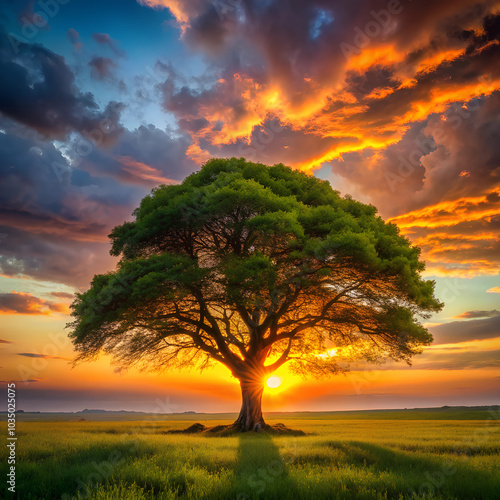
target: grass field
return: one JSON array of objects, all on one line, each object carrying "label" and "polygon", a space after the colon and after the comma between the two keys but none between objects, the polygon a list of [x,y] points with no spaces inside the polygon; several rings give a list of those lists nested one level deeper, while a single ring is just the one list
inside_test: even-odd
[{"label": "grass field", "polygon": [[[209,426],[231,421],[228,415],[199,415],[148,417],[139,414],[138,420],[107,421],[101,420],[75,421],[76,416],[37,415],[32,422],[29,415],[21,415],[17,424],[17,460],[16,476],[18,499],[90,498],[95,499],[252,499],[396,499],[419,498],[458,499],[500,499],[500,417],[499,408],[488,410],[416,410],[376,412],[311,413],[267,415],[268,423],[283,422],[289,427],[306,431],[306,436],[245,435],[225,437],[165,434],[166,430],[186,428],[193,420]],[[6,422],[1,422],[2,430],[5,436]]]}]

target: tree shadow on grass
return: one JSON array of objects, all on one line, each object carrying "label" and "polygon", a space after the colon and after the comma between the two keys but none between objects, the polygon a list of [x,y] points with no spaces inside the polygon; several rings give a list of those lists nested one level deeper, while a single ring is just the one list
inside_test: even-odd
[{"label": "tree shadow on grass", "polygon": [[293,493],[296,488],[294,482],[288,474],[287,460],[280,455],[279,448],[274,442],[272,436],[267,433],[258,434],[252,433],[239,435],[238,460],[236,467],[236,486],[235,495],[231,497],[239,500],[254,499],[274,499],[293,498]]}]

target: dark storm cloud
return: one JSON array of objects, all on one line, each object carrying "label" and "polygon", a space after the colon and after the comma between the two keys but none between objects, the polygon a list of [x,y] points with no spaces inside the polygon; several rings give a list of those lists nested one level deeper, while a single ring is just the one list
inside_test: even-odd
[{"label": "dark storm cloud", "polygon": [[138,127],[135,131],[126,130],[112,149],[105,151],[94,149],[92,153],[81,160],[81,168],[89,172],[93,175],[105,175],[113,178],[123,183],[152,188],[157,184],[176,182],[180,181],[197,168],[197,164],[185,155],[191,141],[184,136],[175,136],[152,125]]},{"label": "dark storm cloud", "polygon": [[423,134],[426,123],[416,123],[410,127],[401,140],[394,144],[390,145],[380,152],[370,148],[357,152],[348,152],[343,155],[341,160],[335,160],[331,162],[332,168],[334,173],[343,177],[363,192],[368,193],[372,201],[382,212],[385,216],[398,214],[410,207],[406,206],[413,201],[414,197],[408,199],[407,193],[418,193],[423,189],[426,170],[420,162],[421,157],[427,152],[436,148],[433,140]]},{"label": "dark storm cloud", "polygon": [[120,134],[119,117],[121,105],[110,103],[104,111],[100,110],[92,94],[80,92],[76,87],[73,73],[67,66],[63,57],[52,52],[41,45],[18,42],[14,50],[12,43],[13,38],[0,32],[0,112],[9,117],[34,129],[48,138],[62,140],[72,131],[87,134],[104,127],[113,131],[105,135],[106,142],[111,143]]},{"label": "dark storm cloud", "polygon": [[[2,125],[6,132],[0,135],[0,156],[2,160],[0,164],[0,224],[11,226],[37,233],[46,233],[56,237],[66,235],[82,240],[97,240],[106,234],[105,224],[99,214],[109,213],[104,211],[110,203],[126,205],[131,201],[129,189],[125,189],[118,196],[111,194],[117,187],[115,183],[105,178],[92,178],[84,172],[70,166],[67,160],[53,144],[9,121],[3,121]],[[8,236],[2,240],[2,247],[8,244]]]},{"label": "dark storm cloud", "polygon": [[[298,92],[305,87],[304,76],[312,77],[321,84],[329,83],[334,76],[341,77],[346,63],[343,44],[350,44],[359,53],[361,48],[368,48],[385,43],[394,45],[397,50],[403,50],[420,41],[429,46],[428,52],[441,44],[450,43],[448,33],[485,16],[493,2],[487,1],[471,5],[467,0],[457,1],[447,0],[436,3],[429,0],[421,2],[373,0],[357,2],[356,8],[346,2],[333,2],[329,0],[316,0],[307,2],[292,0],[285,4],[275,1],[250,0],[236,4],[233,8],[226,8],[223,13],[211,0],[193,1],[188,0],[172,10],[182,22],[185,31],[182,39],[202,50],[207,50],[220,66],[225,65],[237,70],[249,62],[254,64],[246,69],[251,73],[261,73],[262,79],[279,77],[284,91]],[[143,3],[167,6],[177,3],[166,0],[150,1]],[[246,40],[252,47],[230,44],[236,40]],[[311,29],[322,17],[330,22],[321,23],[314,34]],[[373,23],[382,11],[379,29],[373,29]],[[411,57],[415,61],[423,57],[423,53]],[[236,51],[241,57],[233,57]]]},{"label": "dark storm cloud", "polygon": [[143,190],[129,186],[124,187],[109,178],[101,176],[90,176],[87,172],[71,166],[59,150],[36,134],[12,122],[4,120],[0,125],[6,132],[0,135],[0,231],[3,235],[0,248],[0,273],[10,276],[24,275],[36,278],[82,286],[93,272],[103,272],[110,268],[114,261],[107,255],[108,247],[106,236],[113,224],[119,223],[129,216],[133,207],[144,194]]},{"label": "dark storm cloud", "polygon": [[113,227],[130,218],[134,209],[151,188],[159,184],[180,180],[195,169],[196,165],[186,157],[187,140],[173,136],[152,126],[124,132],[114,146],[105,150],[94,147],[84,156],[78,156],[78,142],[65,144],[65,156],[52,144],[39,135],[12,121],[0,120],[0,128],[6,133],[0,133],[0,232],[3,236],[0,248],[0,273],[9,276],[23,275],[39,279],[65,283],[79,287],[88,285],[93,274],[107,271],[113,268],[116,259],[109,257],[109,244],[107,236]]},{"label": "dark storm cloud", "polygon": [[350,92],[359,100],[363,99],[370,95],[374,91],[378,89],[395,89],[400,85],[393,69],[383,66],[373,66],[364,72],[351,71],[346,74],[346,85]]},{"label": "dark storm cloud", "polygon": [[4,226],[0,229],[8,235],[0,252],[0,271],[5,276],[25,276],[39,280],[63,283],[77,287],[87,288],[93,275],[109,271],[114,267],[116,260],[109,256],[109,242],[84,242],[67,237],[55,236],[33,233]]},{"label": "dark storm cloud", "polygon": [[485,319],[476,319],[468,321],[456,321],[432,327],[428,329],[434,335],[434,344],[443,344],[465,342],[473,340],[481,340],[500,337],[500,315]]}]

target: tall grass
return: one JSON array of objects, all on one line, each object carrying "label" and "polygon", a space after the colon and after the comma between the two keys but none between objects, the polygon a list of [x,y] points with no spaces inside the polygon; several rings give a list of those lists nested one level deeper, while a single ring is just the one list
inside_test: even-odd
[{"label": "tall grass", "polygon": [[[304,430],[308,435],[294,437],[244,434],[230,437],[210,437],[203,435],[173,435],[164,433],[169,429],[186,427],[186,421],[136,422],[18,422],[17,463],[17,490],[19,499],[89,498],[102,500],[183,499],[396,499],[419,498],[454,499],[500,499],[500,420],[418,420],[358,419],[354,420],[289,418],[285,420],[288,427]],[[225,422],[214,420],[213,425]]]}]

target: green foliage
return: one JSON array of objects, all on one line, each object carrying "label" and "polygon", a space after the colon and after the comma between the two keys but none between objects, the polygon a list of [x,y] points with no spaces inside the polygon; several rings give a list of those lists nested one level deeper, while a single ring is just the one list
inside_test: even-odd
[{"label": "green foliage", "polygon": [[[215,358],[237,374],[256,364],[275,368],[291,357],[302,371],[336,373],[339,369],[338,359],[326,359],[320,371],[313,349],[366,342],[382,355],[407,361],[433,339],[418,320],[443,307],[433,295],[435,283],[420,276],[425,266],[419,259],[420,251],[401,235],[395,225],[386,223],[378,216],[375,207],[358,202],[347,196],[343,198],[326,182],[280,164],[270,167],[232,158],[211,160],[179,185],[160,186],[144,199],[134,213],[135,220],[113,228],[111,254],[122,258],[116,272],[95,277],[88,292],[79,295],[73,306],[74,321],[71,336],[82,359],[95,356],[101,349],[118,355],[123,363],[163,350],[171,355],[150,362],[149,366],[163,368],[165,363],[192,358],[179,356],[191,350],[202,363]],[[263,365],[267,356],[276,357],[273,365]]]},{"label": "green foliage", "polygon": [[[228,256],[227,260],[224,264],[225,272],[225,285],[229,300],[235,303],[240,303],[245,306],[250,307],[253,305],[264,290],[274,289],[276,286],[277,275],[276,270],[270,258],[260,252],[256,252],[247,257],[243,257],[232,255]],[[244,296],[248,300],[241,300]]]}]

